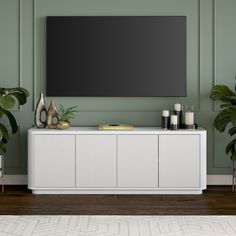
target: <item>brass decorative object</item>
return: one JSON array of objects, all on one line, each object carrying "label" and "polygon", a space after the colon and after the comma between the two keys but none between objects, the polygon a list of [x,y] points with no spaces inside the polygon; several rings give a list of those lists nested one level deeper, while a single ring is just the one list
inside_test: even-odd
[{"label": "brass decorative object", "polygon": [[60,119],[57,125],[57,129],[66,129],[70,127],[70,122],[68,120],[64,119]]},{"label": "brass decorative object", "polygon": [[[59,120],[59,116],[58,111],[55,104],[53,100],[52,100],[49,108],[47,114],[47,128],[56,129],[57,127],[58,122]],[[53,119],[56,118],[57,120],[57,122],[54,122]]]},{"label": "brass decorative object", "polygon": [[38,128],[45,128],[46,126],[46,118],[45,121],[42,121],[42,114],[44,111],[47,116],[47,111],[45,102],[44,101],[43,93],[40,93],[40,96],[36,106],[34,117],[35,126]]}]

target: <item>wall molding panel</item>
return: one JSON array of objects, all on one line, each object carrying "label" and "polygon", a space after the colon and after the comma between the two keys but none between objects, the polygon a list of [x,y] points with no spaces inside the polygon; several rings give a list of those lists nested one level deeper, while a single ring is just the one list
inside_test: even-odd
[{"label": "wall molding panel", "polygon": [[[163,108],[163,103],[167,103],[166,107],[171,109],[176,101],[183,101],[183,103],[187,104],[186,98],[147,98],[109,98],[109,100],[102,98],[54,98],[58,104],[62,101],[71,105],[72,102],[80,104],[80,112],[86,112],[94,113],[107,112],[118,113],[122,112],[131,113],[131,117],[133,112],[153,112],[160,113]],[[44,85],[37,83],[45,77],[45,69],[42,65],[42,60],[41,55],[45,55],[40,51],[40,55],[39,57],[38,43],[43,39],[38,35],[45,33],[45,28],[42,29],[42,23],[38,23],[47,15],[92,15],[88,12],[82,13],[80,11],[73,13],[69,6],[76,3],[73,1],[67,1],[67,6],[65,9],[65,0],[56,1],[58,6],[52,5],[56,0],[48,0],[46,5],[53,6],[58,10],[59,14],[55,14],[55,9],[44,10],[42,15],[41,11],[44,7],[45,1],[33,0],[34,37],[34,103],[34,107],[37,100],[37,95],[44,90]],[[196,66],[197,70],[193,76],[189,71],[189,74],[194,82],[197,78],[197,80],[190,89],[194,87],[196,98],[189,103],[195,106],[198,112],[200,109],[201,98],[200,83],[200,11],[200,0],[191,0],[192,4],[191,7],[191,11],[194,11],[194,19],[193,24],[195,33],[197,36],[194,40],[194,45],[197,45],[196,54]],[[124,14],[117,12],[116,14],[112,13],[112,15],[142,15],[143,7],[134,13],[130,11]],[[166,5],[160,0],[160,6],[162,6],[167,15],[171,14],[168,12],[176,12],[172,9],[167,11],[162,5]],[[98,15],[107,15],[107,11],[98,13]],[[182,11],[176,15],[186,15],[186,12]],[[36,71],[40,68],[40,76]],[[180,0],[183,2],[189,2],[189,0]],[[147,11],[146,15],[150,15],[150,11]],[[189,18],[192,14],[187,13]],[[167,0],[167,2],[172,2],[172,0]],[[150,4],[151,0],[146,3]],[[87,7],[86,3],[83,7]],[[189,58],[193,56],[189,54]],[[62,10],[64,14],[61,14]],[[107,2],[106,0],[102,2]],[[158,0],[156,4],[158,5]],[[43,73],[41,70],[42,67]]]},{"label": "wall molding panel", "polygon": [[[232,31],[228,24],[233,23],[228,21],[226,26],[223,18],[230,18],[234,17],[235,22],[236,21],[236,17],[230,15],[230,11],[226,12],[231,16],[225,15],[219,15],[222,11],[222,2],[225,7],[235,9],[236,6],[235,1],[227,0],[223,2],[218,0],[212,0],[212,9],[213,29],[212,27],[213,35],[213,42],[212,40],[213,48],[213,55],[212,53],[213,61],[213,85],[220,84],[224,84],[231,85],[227,82],[231,79],[234,83],[234,77],[230,78],[230,76],[227,78],[223,78],[218,72],[224,73],[218,68],[219,64],[222,64],[222,60],[229,60],[220,53],[218,53],[221,47],[226,47],[224,39],[228,37],[232,36],[233,32],[230,36],[226,34],[219,33],[223,28],[227,28]],[[227,160],[223,162],[222,160],[223,158],[227,159],[227,155],[226,155],[224,151],[225,145],[223,148],[219,148],[219,142],[226,144],[225,140],[227,135],[221,134],[220,141],[218,136],[219,136],[218,131],[213,128],[213,168],[222,169],[228,168],[232,169],[232,162]],[[213,105],[213,113],[216,115],[220,110],[218,103],[214,102]],[[228,49],[229,48],[234,45],[228,45]],[[236,74],[236,70],[231,72]],[[229,55],[229,58],[232,58],[232,55]],[[236,56],[233,56],[234,60],[236,59]],[[236,31],[234,36],[236,39]],[[219,79],[220,77],[220,81],[218,81]],[[228,159],[230,158],[228,155]]]}]

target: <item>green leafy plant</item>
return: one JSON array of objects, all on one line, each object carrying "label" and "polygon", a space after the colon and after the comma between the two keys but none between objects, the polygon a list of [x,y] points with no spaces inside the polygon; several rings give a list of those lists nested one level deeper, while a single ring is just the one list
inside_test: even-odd
[{"label": "green leafy plant", "polygon": [[[11,127],[11,131],[13,135],[17,132],[18,128],[17,122],[13,114],[9,110],[15,106],[16,102],[16,100],[18,101],[20,105],[24,105],[27,101],[27,97],[29,96],[29,93],[26,89],[22,88],[0,88],[0,121],[4,115],[8,118]],[[10,134],[7,128],[4,124],[0,122],[0,153],[2,153],[6,152],[6,145],[10,138]]]},{"label": "green leafy plant", "polygon": [[69,122],[73,119],[75,118],[76,114],[78,111],[76,110],[77,106],[72,106],[68,108],[66,108],[62,105],[60,103],[59,118],[59,119],[63,120],[67,120]]},{"label": "green leafy plant", "polygon": [[[224,132],[227,126],[228,134],[233,137],[236,133],[236,86],[235,84],[235,88],[233,92],[228,86],[224,85],[215,85],[211,90],[210,94],[210,98],[214,101],[220,101],[224,103],[220,105],[221,109],[220,111],[216,116],[214,122],[214,127],[220,132]],[[227,155],[230,154],[231,160],[232,160],[236,161],[236,138],[234,138],[226,147],[225,151]]]}]

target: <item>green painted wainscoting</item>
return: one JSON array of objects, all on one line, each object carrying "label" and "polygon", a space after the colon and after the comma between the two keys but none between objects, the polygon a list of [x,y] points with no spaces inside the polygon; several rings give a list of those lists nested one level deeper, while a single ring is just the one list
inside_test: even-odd
[{"label": "green painted wainscoting", "polygon": [[[0,0],[0,87],[22,86],[27,88],[32,93],[26,106],[15,108],[14,112],[19,122],[19,132],[12,139],[9,145],[6,161],[6,174],[27,174],[27,129],[33,126],[33,110],[40,92],[45,92],[45,16],[50,15],[171,15],[182,15],[187,16],[187,98],[160,98],[156,97],[144,98],[91,98],[87,97],[79,98],[55,98],[56,104],[78,105],[79,111],[77,118],[73,121],[72,126],[95,126],[104,122],[118,122],[131,123],[137,126],[159,126],[161,110],[165,108],[171,109],[176,101],[197,107],[196,121],[208,131],[208,174],[231,174],[231,163],[224,154],[224,149],[229,137],[220,134],[213,129],[212,122],[218,110],[218,106],[210,101],[209,94],[212,85],[222,83],[229,84],[233,89],[236,72],[236,0],[230,0]],[[49,103],[50,97],[45,99]]]}]

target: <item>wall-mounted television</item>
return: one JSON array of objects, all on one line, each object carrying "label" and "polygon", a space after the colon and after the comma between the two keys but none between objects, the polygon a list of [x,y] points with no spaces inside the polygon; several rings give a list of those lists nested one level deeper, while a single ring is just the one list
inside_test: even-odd
[{"label": "wall-mounted television", "polygon": [[186,96],[186,16],[48,16],[46,19],[46,92],[47,96],[56,96],[60,97],[69,96],[84,96],[88,97],[92,96],[117,97],[155,97],[178,96]]}]

